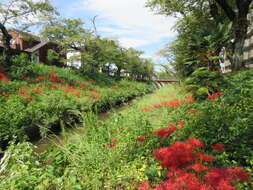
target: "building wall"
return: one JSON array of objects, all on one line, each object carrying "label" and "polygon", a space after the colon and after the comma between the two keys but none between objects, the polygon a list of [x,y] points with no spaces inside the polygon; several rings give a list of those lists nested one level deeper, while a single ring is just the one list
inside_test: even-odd
[{"label": "building wall", "polygon": [[81,66],[81,53],[78,51],[70,50],[68,51],[66,57],[67,55],[67,66],[78,68],[82,67]]}]

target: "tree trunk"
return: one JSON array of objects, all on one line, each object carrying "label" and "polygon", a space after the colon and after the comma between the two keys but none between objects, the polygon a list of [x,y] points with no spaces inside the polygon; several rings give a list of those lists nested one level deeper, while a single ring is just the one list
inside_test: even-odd
[{"label": "tree trunk", "polygon": [[239,17],[234,20],[234,35],[235,33],[233,52],[233,56],[232,61],[233,59],[232,65],[232,69],[233,71],[237,71],[243,68],[244,68],[243,57],[243,55],[244,43],[247,36],[248,28],[248,24],[247,15],[249,11],[247,8],[241,7],[240,7],[239,11],[238,16]]},{"label": "tree trunk", "polygon": [[11,52],[10,53],[11,48],[10,46],[10,42],[12,38],[9,34],[7,30],[4,25],[0,23],[0,29],[2,33],[2,37],[3,49],[4,47],[3,52],[3,58],[5,66],[10,66]]},{"label": "tree trunk", "polygon": [[244,43],[244,39],[239,39],[235,42],[234,47],[234,51],[232,59],[232,65],[231,63],[232,68],[230,68],[234,71],[237,71],[241,69],[242,68],[244,68],[243,57],[243,51]]}]

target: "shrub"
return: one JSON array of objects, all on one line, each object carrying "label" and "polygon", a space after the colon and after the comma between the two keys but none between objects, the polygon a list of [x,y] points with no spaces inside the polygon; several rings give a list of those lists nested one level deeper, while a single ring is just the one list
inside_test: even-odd
[{"label": "shrub", "polygon": [[204,99],[213,94],[219,92],[224,85],[225,87],[227,83],[223,75],[218,71],[208,71],[208,69],[204,67],[201,67],[192,73],[192,74],[185,82],[187,90],[188,90],[192,93],[194,98],[199,99]]}]

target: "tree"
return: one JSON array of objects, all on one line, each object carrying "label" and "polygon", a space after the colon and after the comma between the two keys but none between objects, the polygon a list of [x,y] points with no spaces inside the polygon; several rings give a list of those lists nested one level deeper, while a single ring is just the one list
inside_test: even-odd
[{"label": "tree", "polygon": [[85,29],[84,26],[84,22],[80,19],[70,19],[54,18],[54,19],[44,26],[43,30],[41,32],[42,35],[59,44],[62,48],[65,53],[68,49],[81,50],[82,47],[84,47],[87,40],[91,39],[92,35],[92,33]]},{"label": "tree", "polygon": [[56,10],[52,6],[48,0],[39,1],[27,0],[5,0],[2,2],[0,2],[0,23],[1,39],[4,49],[3,53],[4,61],[6,65],[10,65],[10,42],[12,38],[9,34],[8,31],[7,27],[10,26],[15,29],[19,29],[23,30],[27,29],[31,26],[36,25],[43,23],[49,19],[47,18],[55,14],[56,14]]},{"label": "tree", "polygon": [[247,15],[249,12],[251,4],[253,0],[202,0],[198,1],[192,0],[183,0],[179,1],[175,0],[149,0],[147,4],[150,7],[162,14],[178,16],[179,14],[183,17],[188,15],[197,10],[203,11],[208,10],[214,20],[218,23],[223,23],[232,22],[232,26],[231,31],[233,35],[234,43],[233,41],[232,48],[233,56],[231,60],[232,64],[232,69],[237,70],[241,69],[244,65],[243,64],[243,49],[244,41],[247,35],[248,24]]}]

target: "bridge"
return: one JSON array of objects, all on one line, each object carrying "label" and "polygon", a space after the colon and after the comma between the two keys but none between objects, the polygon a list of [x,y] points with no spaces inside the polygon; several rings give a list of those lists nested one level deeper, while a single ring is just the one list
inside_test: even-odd
[{"label": "bridge", "polygon": [[180,80],[174,79],[154,79],[152,80],[156,83],[153,84],[157,87],[155,88],[160,88],[164,86],[165,84],[174,83],[180,83]]},{"label": "bridge", "polygon": [[180,80],[174,79],[154,79],[155,82],[162,83],[175,83],[180,82]]}]

